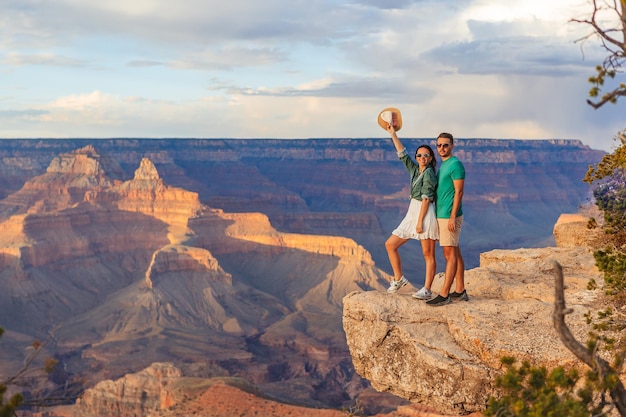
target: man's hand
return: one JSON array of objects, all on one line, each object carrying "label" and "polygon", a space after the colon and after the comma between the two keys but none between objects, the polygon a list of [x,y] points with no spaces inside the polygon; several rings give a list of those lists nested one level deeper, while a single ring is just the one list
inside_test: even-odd
[{"label": "man's hand", "polygon": [[456,217],[451,216],[448,221],[448,229],[450,232],[454,232],[456,229]]}]

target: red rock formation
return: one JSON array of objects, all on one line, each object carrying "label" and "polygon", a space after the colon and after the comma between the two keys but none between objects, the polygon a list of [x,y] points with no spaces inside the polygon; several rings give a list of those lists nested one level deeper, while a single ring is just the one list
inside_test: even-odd
[{"label": "red rock formation", "polygon": [[116,381],[103,381],[97,384],[93,389],[87,390],[77,402],[74,416],[101,416],[132,417],[154,415],[164,409],[171,408],[174,404],[172,383],[182,376],[180,370],[169,364],[155,363],[141,372],[130,374]]},{"label": "red rock formation", "polygon": [[160,177],[153,163],[145,157],[136,171],[133,179],[114,186],[97,194],[92,200],[106,206],[112,205],[121,210],[142,213],[163,221],[170,226],[170,239],[172,243],[180,242],[187,232],[187,223],[189,218],[194,216],[201,208],[198,194],[179,188],[166,186]]},{"label": "red rock formation", "polygon": [[85,200],[85,195],[110,186],[111,181],[105,173],[105,167],[110,166],[114,172],[120,169],[109,159],[100,157],[92,146],[88,146],[70,153],[62,154],[52,160],[48,168],[44,174],[28,180],[19,191],[9,196],[0,203],[0,218],[5,218],[11,215],[27,213],[43,213],[66,209]]}]

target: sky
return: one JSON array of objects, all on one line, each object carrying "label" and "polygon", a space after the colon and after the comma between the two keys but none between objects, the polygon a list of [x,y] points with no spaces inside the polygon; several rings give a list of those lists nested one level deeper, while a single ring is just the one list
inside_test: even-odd
[{"label": "sky", "polygon": [[579,139],[592,148],[610,151],[616,147],[615,135],[626,127],[626,103],[608,104],[597,110],[585,103],[591,86],[587,81],[606,54],[595,37],[585,38],[591,28],[570,20],[590,17],[590,0],[233,0],[0,0],[0,138],[342,138],[388,137],[375,121],[382,108],[397,107],[403,114],[402,138],[432,138],[444,130],[459,138],[532,139]]}]

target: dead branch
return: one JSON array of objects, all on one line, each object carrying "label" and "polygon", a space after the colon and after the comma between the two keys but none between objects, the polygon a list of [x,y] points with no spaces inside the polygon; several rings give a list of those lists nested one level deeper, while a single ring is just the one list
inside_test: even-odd
[{"label": "dead branch", "polygon": [[17,385],[17,381],[24,377],[27,373],[33,371],[32,364],[39,355],[44,349],[55,337],[55,332],[61,326],[57,326],[49,332],[48,338],[42,343],[40,342],[33,344],[33,350],[25,359],[22,367],[17,373],[13,375],[8,377],[5,381],[0,381],[0,384],[5,385]]},{"label": "dead branch", "polygon": [[[571,351],[575,356],[592,369],[598,372],[602,381],[608,374],[615,374],[615,372],[607,361],[598,356],[595,352],[591,352],[574,338],[565,322],[565,315],[572,313],[571,309],[566,308],[564,296],[564,279],[561,265],[557,262],[553,261],[555,276],[555,307],[552,316],[554,325],[561,340],[567,349]],[[626,390],[620,379],[616,377],[617,381],[616,386],[609,390],[610,395],[617,409],[621,416],[626,416]]]},{"label": "dead branch", "polygon": [[[626,35],[626,20],[623,14],[623,6],[624,2],[621,0],[619,5],[616,1],[612,6],[605,7],[612,10],[617,14],[621,26],[617,28],[603,28],[601,24],[598,21],[598,14],[604,7],[597,5],[597,0],[593,0],[593,11],[591,17],[588,19],[571,19],[572,22],[581,23],[591,26],[594,32],[600,39],[605,49],[611,52],[615,52],[611,49],[610,45],[616,46],[618,51],[624,51],[624,40],[620,40],[620,37]],[[614,33],[618,34],[617,36],[613,36]]]},{"label": "dead branch", "polygon": [[[626,59],[626,0],[613,0],[611,5],[607,0],[602,4],[598,4],[598,0],[592,0],[593,10],[589,19],[570,19],[571,22],[587,25],[592,29],[590,33],[575,42],[584,41],[595,35],[599,39],[602,46],[608,54],[604,60],[598,72],[598,76],[589,80],[595,85],[589,94],[595,98],[603,84],[605,74],[613,78],[616,73],[622,72],[622,68]],[[595,109],[602,107],[606,103],[615,103],[619,97],[626,96],[626,88],[623,83],[607,93],[603,94],[599,100],[595,101],[588,99],[587,103]],[[599,16],[600,11],[607,11],[614,12],[617,22],[617,27],[604,27],[604,23]]]}]

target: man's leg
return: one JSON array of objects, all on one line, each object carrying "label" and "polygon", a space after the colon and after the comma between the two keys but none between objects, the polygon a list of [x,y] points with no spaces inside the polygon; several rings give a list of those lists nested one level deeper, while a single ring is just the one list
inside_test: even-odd
[{"label": "man's leg", "polygon": [[465,266],[464,261],[460,249],[460,247],[456,247],[457,251],[457,266],[455,275],[456,287],[456,292],[460,294],[465,290],[464,279]]},{"label": "man's leg", "polygon": [[446,262],[444,282],[438,296],[431,300],[426,302],[427,305],[434,306],[438,306],[445,305],[451,302],[450,291],[456,275],[458,266],[458,257],[459,253],[458,246],[458,238],[460,231],[460,226],[463,220],[458,218],[455,224],[459,226],[454,230],[449,230],[449,219],[441,218],[437,218],[440,235],[439,243],[442,248]]},{"label": "man's leg", "polygon": [[446,260],[445,280],[442,288],[439,293],[443,298],[448,297],[452,284],[455,278],[457,272],[458,262],[458,247],[452,246],[443,246],[443,253]]}]

